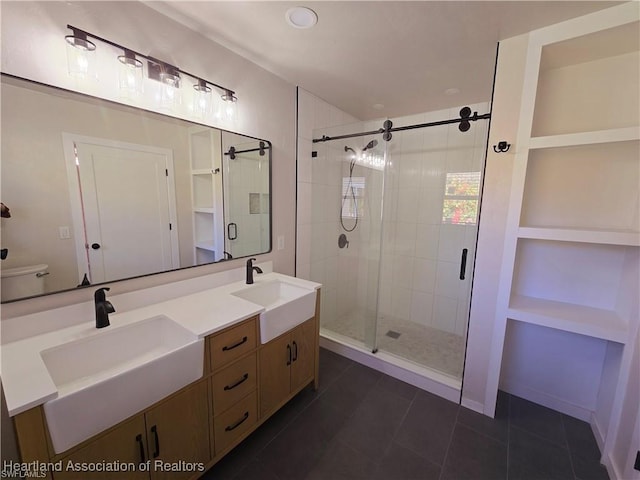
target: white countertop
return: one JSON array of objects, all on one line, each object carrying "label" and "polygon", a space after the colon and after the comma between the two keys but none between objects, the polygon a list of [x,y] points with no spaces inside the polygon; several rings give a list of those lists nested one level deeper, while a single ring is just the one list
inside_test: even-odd
[{"label": "white countertop", "polygon": [[[109,315],[110,326],[105,329],[95,329],[95,318],[91,317],[86,322],[3,345],[1,351],[2,382],[9,414],[13,416],[57,397],[58,392],[39,353],[44,350],[76,340],[94,335],[158,315],[165,315],[201,338],[226,328],[264,311],[263,307],[230,294],[247,286],[243,280],[207,290],[119,313],[117,301],[112,301],[117,312]],[[254,276],[254,285],[279,279],[312,290],[320,288],[320,284],[273,272]]]}]

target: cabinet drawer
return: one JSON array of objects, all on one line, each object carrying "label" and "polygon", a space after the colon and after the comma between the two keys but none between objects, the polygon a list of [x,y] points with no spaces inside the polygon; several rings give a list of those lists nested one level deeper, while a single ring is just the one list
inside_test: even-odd
[{"label": "cabinet drawer", "polygon": [[232,328],[212,337],[210,342],[211,366],[212,371],[219,370],[222,366],[254,349],[257,344],[256,319],[254,316],[251,320]]},{"label": "cabinet drawer", "polygon": [[214,435],[216,452],[222,452],[243,434],[252,429],[257,420],[257,393],[254,391],[227,411],[214,418]]},{"label": "cabinet drawer", "polygon": [[222,413],[256,388],[257,362],[256,353],[234,363],[215,374],[213,378],[213,392],[214,414],[217,415]]}]

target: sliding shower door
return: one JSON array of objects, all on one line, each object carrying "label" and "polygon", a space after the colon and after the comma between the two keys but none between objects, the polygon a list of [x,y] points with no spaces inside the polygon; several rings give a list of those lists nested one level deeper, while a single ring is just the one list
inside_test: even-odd
[{"label": "sliding shower door", "polygon": [[[408,127],[394,131],[384,141],[381,134],[356,136],[348,135],[380,130],[382,120],[314,132],[313,138],[326,140],[313,144],[311,199],[311,279],[322,283],[321,327],[323,335],[398,359],[409,369],[416,367],[425,372],[435,371],[458,382],[462,377],[466,340],[488,122],[484,118],[459,128],[459,122],[439,125],[444,120],[460,118],[460,108],[392,120],[393,128]],[[482,114],[488,110],[487,103],[470,106]]]},{"label": "sliding shower door", "polygon": [[[472,123],[468,131],[461,132],[457,124],[427,127],[395,132],[387,145],[388,167],[384,193],[385,203],[379,301],[377,344],[379,350],[458,379],[462,377],[470,302],[470,295],[475,253],[482,173],[484,164],[487,127],[486,120]],[[458,109],[411,118],[412,123],[427,123],[458,116]],[[488,105],[473,106],[483,114]],[[394,121],[394,126],[401,126],[401,121]]]},{"label": "sliding shower door", "polygon": [[[322,283],[321,327],[324,332],[348,343],[374,350],[376,341],[377,312],[382,226],[382,211],[385,161],[384,144],[379,135],[365,137],[358,137],[313,144],[311,196],[311,279]],[[367,126],[361,123],[342,127],[314,131],[314,138],[363,131]]]}]

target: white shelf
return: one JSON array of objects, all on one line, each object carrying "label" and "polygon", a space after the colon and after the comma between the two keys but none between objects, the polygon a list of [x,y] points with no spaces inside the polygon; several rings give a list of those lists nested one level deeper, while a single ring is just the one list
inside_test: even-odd
[{"label": "white shelf", "polygon": [[518,230],[518,238],[559,241],[617,245],[626,246],[640,246],[640,232],[624,230],[590,229],[566,228],[542,227],[520,227]]},{"label": "white shelf", "polygon": [[195,169],[191,171],[191,174],[194,175],[209,175],[213,174],[213,173],[212,169],[208,168],[210,169]]},{"label": "white shelf", "polygon": [[632,127],[568,134],[534,137],[530,138],[529,145],[529,149],[538,149],[585,145],[640,140],[640,127]]},{"label": "white shelf", "polygon": [[519,321],[593,337],[616,342],[623,344],[628,340],[628,326],[614,311],[595,308],[519,295],[511,295],[508,311],[508,318]]},{"label": "white shelf", "polygon": [[213,252],[215,252],[215,245],[211,242],[197,242],[195,246],[196,248]]},{"label": "white shelf", "polygon": [[193,211],[197,213],[214,214],[214,208],[212,207],[195,207],[194,206]]}]

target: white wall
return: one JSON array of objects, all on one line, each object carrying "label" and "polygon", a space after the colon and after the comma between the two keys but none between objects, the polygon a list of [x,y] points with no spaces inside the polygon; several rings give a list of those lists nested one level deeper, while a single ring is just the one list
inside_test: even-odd
[{"label": "white wall", "polygon": [[[516,148],[515,142],[519,120],[519,108],[524,78],[524,70],[528,40],[528,34],[500,42],[489,135],[483,194],[476,255],[476,267],[473,287],[462,395],[462,405],[482,413],[484,406],[497,297],[511,183],[512,169]],[[512,145],[507,153],[495,153],[491,147],[500,141],[506,141]]]},{"label": "white wall", "polygon": [[[239,121],[233,125],[210,122],[211,126],[231,129],[243,134],[270,140],[273,144],[273,236],[284,236],[284,249],[259,257],[274,262],[274,270],[289,274],[294,274],[295,213],[295,87],[243,58],[138,2],[2,2],[2,59],[2,72],[116,101],[121,101],[116,87],[117,69],[111,67],[117,53],[98,43],[98,51],[101,56],[100,82],[77,82],[67,75],[64,35],[70,34],[65,25],[70,24],[128,47],[174,64],[183,69],[235,90],[239,99],[238,103]],[[238,267],[244,263],[238,260],[113,284],[112,294]],[[87,300],[93,292],[79,291],[4,305],[2,311],[3,318]],[[156,107],[144,100],[135,105],[158,111]],[[191,120],[186,103],[178,116]]]}]

